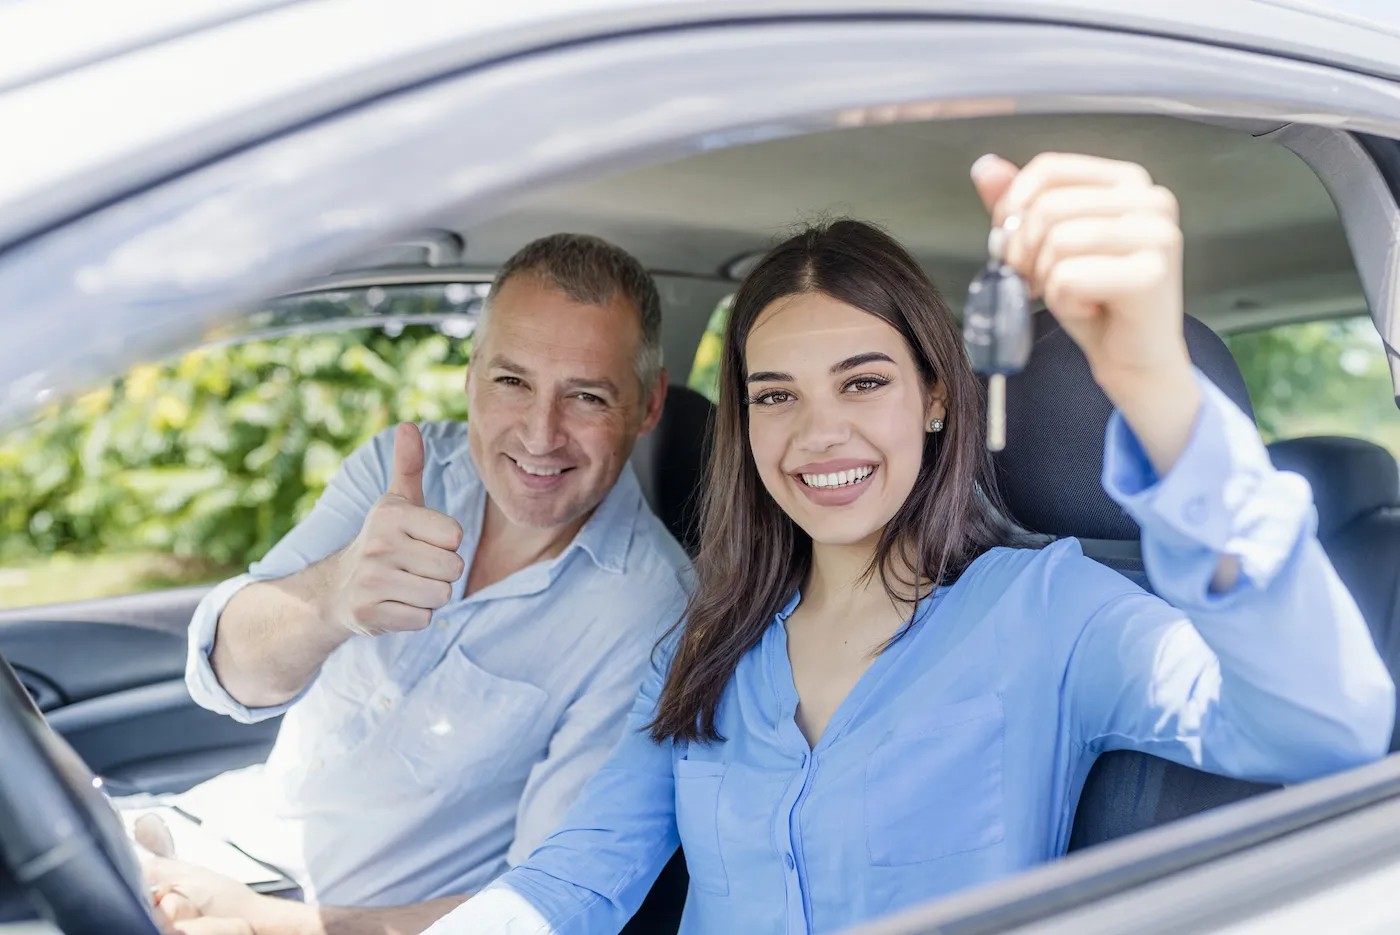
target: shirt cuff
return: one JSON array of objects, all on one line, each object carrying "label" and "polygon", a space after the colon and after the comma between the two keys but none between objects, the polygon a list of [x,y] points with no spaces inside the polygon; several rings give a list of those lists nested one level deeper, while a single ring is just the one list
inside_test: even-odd
[{"label": "shirt cuff", "polygon": [[459,935],[463,933],[490,933],[494,935],[548,935],[555,930],[531,903],[507,885],[497,882],[489,886],[449,913],[427,929],[424,935]]},{"label": "shirt cuff", "polygon": [[205,709],[228,716],[241,723],[254,723],[281,715],[297,701],[306,690],[284,704],[269,707],[249,708],[232,697],[219,682],[209,658],[214,645],[219,617],[233,596],[248,585],[260,579],[244,574],[217,585],[201,600],[192,617],[188,633],[186,673],[186,685],[193,700]]},{"label": "shirt cuff", "polygon": [[1275,470],[1252,419],[1198,370],[1193,373],[1201,389],[1201,407],[1187,445],[1164,479],[1158,477],[1139,441],[1119,411],[1111,416],[1107,430],[1102,481],[1105,491],[1129,513],[1142,530],[1144,559],[1155,586],[1164,597],[1200,604],[1220,598],[1208,590],[1220,557],[1227,554],[1239,559],[1243,580],[1263,590],[1283,568],[1304,537],[1314,533],[1316,522],[1310,486],[1300,475]]}]

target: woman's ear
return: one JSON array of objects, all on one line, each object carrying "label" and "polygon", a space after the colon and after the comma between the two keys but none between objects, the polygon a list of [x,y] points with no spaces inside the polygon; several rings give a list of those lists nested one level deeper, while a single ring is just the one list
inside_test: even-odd
[{"label": "woman's ear", "polygon": [[947,399],[946,384],[937,380],[928,394],[925,416],[925,431],[930,432],[938,432],[943,430],[947,417]]}]

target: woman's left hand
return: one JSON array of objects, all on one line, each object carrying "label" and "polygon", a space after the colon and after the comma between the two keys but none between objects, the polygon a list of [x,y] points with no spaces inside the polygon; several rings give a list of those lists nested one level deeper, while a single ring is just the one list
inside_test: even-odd
[{"label": "woman's left hand", "polygon": [[973,166],[973,181],[996,226],[1015,214],[1021,221],[1006,243],[1003,259],[1018,272],[1084,352],[1097,382],[1127,419],[1160,474],[1165,474],[1184,448],[1201,404],[1183,334],[1182,244],[1176,198],[1137,164],[1075,154],[1043,153],[1021,168],[997,156],[985,156]]}]

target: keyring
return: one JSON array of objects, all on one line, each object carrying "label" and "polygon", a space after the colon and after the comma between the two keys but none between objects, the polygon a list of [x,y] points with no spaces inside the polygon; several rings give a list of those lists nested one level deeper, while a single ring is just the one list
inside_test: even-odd
[{"label": "keyring", "polygon": [[1021,225],[1021,216],[1016,213],[1011,213],[1004,220],[1001,226],[992,228],[989,233],[987,244],[989,256],[998,263],[1002,262],[1005,245]]}]

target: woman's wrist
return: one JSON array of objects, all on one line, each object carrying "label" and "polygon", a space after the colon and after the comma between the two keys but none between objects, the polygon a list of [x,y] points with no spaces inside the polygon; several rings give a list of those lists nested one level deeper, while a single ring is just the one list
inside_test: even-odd
[{"label": "woman's wrist", "polygon": [[1168,473],[1188,444],[1202,405],[1202,395],[1189,359],[1183,350],[1181,357],[1150,369],[1112,370],[1095,370],[1095,379],[1132,430],[1160,479]]}]

